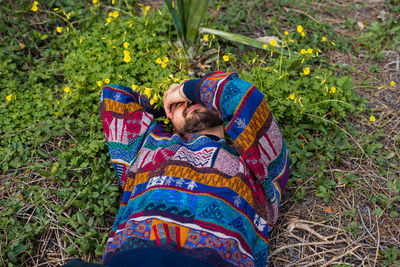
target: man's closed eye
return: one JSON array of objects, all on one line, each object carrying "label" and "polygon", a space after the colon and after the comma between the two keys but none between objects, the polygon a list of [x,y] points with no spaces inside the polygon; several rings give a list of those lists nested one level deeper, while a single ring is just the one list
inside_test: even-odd
[{"label": "man's closed eye", "polygon": [[179,103],[175,103],[170,106],[171,113],[173,113],[175,110],[177,108],[182,104],[185,102],[177,102]]}]

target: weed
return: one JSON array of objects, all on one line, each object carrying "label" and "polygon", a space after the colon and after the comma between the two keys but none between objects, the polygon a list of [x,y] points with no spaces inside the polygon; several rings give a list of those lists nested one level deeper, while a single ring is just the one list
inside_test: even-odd
[{"label": "weed", "polygon": [[383,256],[385,260],[383,262],[384,265],[387,266],[396,265],[400,265],[400,262],[398,261],[399,257],[399,251],[398,247],[393,247],[391,248],[387,248],[383,250]]}]

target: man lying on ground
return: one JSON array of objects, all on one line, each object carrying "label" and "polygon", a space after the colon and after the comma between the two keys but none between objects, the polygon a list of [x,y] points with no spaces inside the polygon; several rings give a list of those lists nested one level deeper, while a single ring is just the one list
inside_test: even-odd
[{"label": "man lying on ground", "polygon": [[162,115],[164,110],[154,110],[147,98],[127,87],[115,85],[106,85],[103,90],[100,106],[105,134],[112,163],[124,192],[118,213],[104,251],[103,264],[110,266],[263,266],[267,265],[268,245],[268,232],[276,222],[281,195],[289,176],[289,160],[286,146],[277,124],[266,103],[264,95],[252,84],[242,80],[234,73],[213,72],[198,80],[189,80],[179,84],[174,84],[165,92],[163,101],[165,113],[174,126],[174,133],[167,132],[163,126],[155,121],[156,117]]}]

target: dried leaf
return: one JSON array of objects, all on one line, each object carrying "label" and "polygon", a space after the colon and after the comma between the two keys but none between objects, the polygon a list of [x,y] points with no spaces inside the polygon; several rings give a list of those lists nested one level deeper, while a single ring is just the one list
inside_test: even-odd
[{"label": "dried leaf", "polygon": [[278,37],[274,36],[263,36],[265,37],[260,37],[255,40],[257,40],[268,44],[269,45],[271,41],[271,40],[275,40],[277,43],[277,47],[280,47],[281,40]]},{"label": "dried leaf", "polygon": [[334,213],[334,211],[332,207],[331,206],[327,206],[329,207],[326,207],[323,211],[326,213],[330,214]]},{"label": "dried leaf", "polygon": [[361,32],[365,27],[364,23],[360,21],[358,21],[357,24],[360,29]]}]

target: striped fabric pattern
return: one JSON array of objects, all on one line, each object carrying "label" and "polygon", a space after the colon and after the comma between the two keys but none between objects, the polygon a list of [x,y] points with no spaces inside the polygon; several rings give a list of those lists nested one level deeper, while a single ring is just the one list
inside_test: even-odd
[{"label": "striped fabric pattern", "polygon": [[217,110],[225,123],[225,129],[229,138],[218,139],[214,136],[195,134],[182,136],[168,132],[154,120],[157,116],[157,111],[152,108],[147,98],[127,87],[116,85],[105,85],[100,100],[100,107],[105,135],[112,163],[124,192],[122,198],[118,214],[107,242],[103,258],[105,264],[118,253],[134,248],[147,248],[158,247],[168,249],[222,266],[265,266],[267,262],[268,248],[268,232],[276,222],[281,195],[289,176],[289,160],[286,146],[277,124],[265,101],[264,96],[255,86],[242,80],[234,73],[214,72],[199,80],[191,80],[184,83],[183,89],[187,97],[194,102],[202,103],[211,110]]}]

